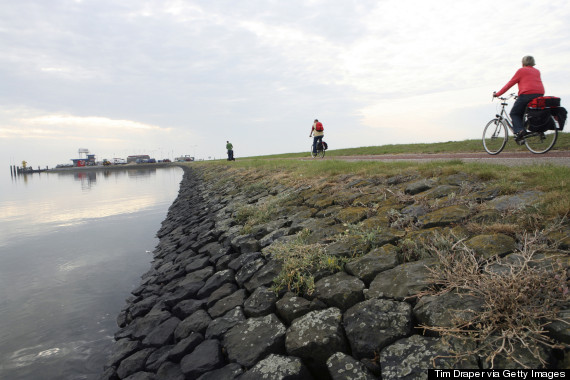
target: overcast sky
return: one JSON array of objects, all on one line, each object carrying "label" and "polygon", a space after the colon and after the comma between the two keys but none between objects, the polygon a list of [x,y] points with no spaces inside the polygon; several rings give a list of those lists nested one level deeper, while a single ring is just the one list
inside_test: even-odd
[{"label": "overcast sky", "polygon": [[497,104],[490,101],[492,92],[501,88],[519,68],[523,55],[534,55],[548,95],[561,96],[563,105],[570,105],[570,6],[566,0],[537,1],[533,0],[393,0],[363,1],[275,0],[205,1],[131,0],[0,0],[0,158],[6,165],[27,160],[31,166],[53,166],[78,156],[78,148],[87,148],[100,159],[147,153],[158,159],[187,154],[203,158],[224,157],[226,140],[233,142],[236,157],[310,150],[309,132],[313,119],[318,118],[325,125],[325,139],[331,148],[458,140],[478,138],[486,121],[494,115]]}]

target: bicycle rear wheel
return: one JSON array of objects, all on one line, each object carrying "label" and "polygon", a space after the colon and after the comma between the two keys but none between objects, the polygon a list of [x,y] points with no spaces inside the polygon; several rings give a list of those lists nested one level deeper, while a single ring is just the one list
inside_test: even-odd
[{"label": "bicycle rear wheel", "polygon": [[320,149],[322,150],[317,151],[317,156],[321,158],[324,158],[325,154],[325,150],[324,149]]},{"label": "bicycle rear wheel", "polygon": [[508,140],[508,135],[507,128],[501,120],[496,118],[488,122],[484,129],[483,134],[482,140],[484,148],[488,154],[495,155],[501,152],[504,148]]},{"label": "bicycle rear wheel", "polygon": [[548,152],[554,145],[557,140],[558,130],[548,130],[544,132],[531,132],[525,136],[524,141],[526,146],[529,151],[536,154],[540,154]]}]

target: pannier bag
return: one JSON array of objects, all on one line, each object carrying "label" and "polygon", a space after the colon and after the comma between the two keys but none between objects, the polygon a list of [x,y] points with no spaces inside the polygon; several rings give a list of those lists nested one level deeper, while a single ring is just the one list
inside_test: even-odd
[{"label": "pannier bag", "polygon": [[561,132],[564,128],[565,123],[567,116],[567,112],[565,108],[563,107],[559,107],[551,109],[552,116],[555,118],[558,123],[558,128]]},{"label": "pannier bag", "polygon": [[552,130],[557,128],[552,115],[550,109],[527,109],[527,129],[532,132],[543,132],[547,130]]},{"label": "pannier bag", "polygon": [[560,98],[552,96],[542,96],[544,97],[539,97],[535,98],[528,103],[527,107],[530,109],[544,109],[549,108],[560,107]]},{"label": "pannier bag", "polygon": [[327,150],[328,148],[328,144],[324,141],[322,141],[322,144],[323,150]]},{"label": "pannier bag", "polygon": [[532,132],[543,132],[547,130],[552,130],[556,129],[563,130],[567,114],[566,110],[562,107],[560,107],[560,98],[552,96],[536,97],[527,104],[527,129]]}]

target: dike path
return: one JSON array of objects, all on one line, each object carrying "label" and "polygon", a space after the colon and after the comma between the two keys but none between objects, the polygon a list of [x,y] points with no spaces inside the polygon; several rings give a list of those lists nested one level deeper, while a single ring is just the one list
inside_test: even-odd
[{"label": "dike path", "polygon": [[[468,222],[477,225],[508,223],[511,216],[540,200],[539,192],[529,191],[503,196],[483,180],[460,173],[431,178],[403,174],[387,178],[359,178],[348,174],[333,185],[325,180],[315,183],[279,180],[278,175],[266,179],[262,173],[219,166],[204,168],[186,166],[178,195],[157,234],[159,238],[153,261],[117,318],[116,342],[100,379],[201,379],[426,379],[428,368],[489,368],[491,364],[475,354],[456,361],[453,353],[474,350],[468,343],[445,339],[433,332],[425,332],[420,326],[452,327],[454,317],[484,310],[484,300],[453,292],[419,298],[414,296],[428,287],[429,270],[437,261],[408,247],[432,234],[453,232],[465,236],[465,244],[482,257],[515,257],[519,242],[513,234],[465,228]],[[293,246],[303,234],[306,247],[324,250],[330,262],[343,259],[341,267],[318,268],[303,288],[301,272],[285,281],[291,288],[275,289],[276,280],[286,278],[288,267],[279,250]],[[511,357],[499,355],[494,358],[494,368],[543,368],[536,354],[515,346]],[[539,349],[549,368],[570,368],[569,352],[543,347]],[[570,329],[559,322],[548,325],[548,336],[558,342],[570,343]],[[556,249],[568,257],[570,229],[562,225]],[[568,318],[570,310],[563,311]]]}]

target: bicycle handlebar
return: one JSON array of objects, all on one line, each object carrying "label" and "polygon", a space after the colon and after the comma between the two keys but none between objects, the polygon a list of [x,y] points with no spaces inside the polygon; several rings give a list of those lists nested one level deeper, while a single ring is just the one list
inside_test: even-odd
[{"label": "bicycle handlebar", "polygon": [[496,98],[502,101],[506,101],[514,97],[515,99],[519,97],[514,93],[509,94],[509,96],[507,97],[496,97],[496,92],[493,92],[493,93],[492,101]]}]

